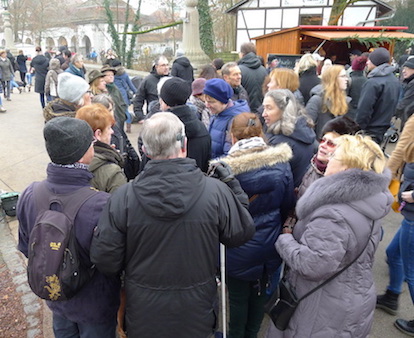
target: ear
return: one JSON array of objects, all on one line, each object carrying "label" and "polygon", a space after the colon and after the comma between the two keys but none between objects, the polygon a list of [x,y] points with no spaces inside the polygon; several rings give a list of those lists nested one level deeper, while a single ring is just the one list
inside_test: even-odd
[{"label": "ear", "polygon": [[102,131],[100,129],[96,129],[94,133],[94,135],[95,139],[99,140],[100,142],[101,140]]},{"label": "ear", "polygon": [[141,145],[143,146],[141,147],[144,154],[149,158],[151,158],[151,157],[147,152],[146,147],[145,149],[145,145]]}]

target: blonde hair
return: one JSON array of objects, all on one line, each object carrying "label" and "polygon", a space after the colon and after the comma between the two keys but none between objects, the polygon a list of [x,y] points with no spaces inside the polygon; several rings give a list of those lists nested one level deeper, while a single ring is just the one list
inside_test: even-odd
[{"label": "blonde hair", "polygon": [[279,89],[289,89],[292,93],[298,90],[300,84],[299,81],[299,77],[292,69],[286,68],[275,68],[275,69],[271,71],[270,75],[269,75],[271,80],[275,80],[277,83],[279,87]]},{"label": "blonde hair", "polygon": [[317,67],[317,62],[312,55],[313,54],[307,53],[302,56],[299,61],[295,68],[296,73],[299,75],[309,69],[313,67]]},{"label": "blonde hair", "polygon": [[346,94],[344,90],[340,89],[338,81],[338,77],[340,73],[344,70],[344,67],[340,65],[332,65],[323,72],[321,79],[323,90],[323,103],[322,112],[324,113],[329,110],[334,116],[340,116],[346,114],[348,110],[348,105],[346,99]]},{"label": "blonde hair", "polygon": [[340,157],[334,156],[336,158],[349,168],[355,168],[367,171],[373,171],[377,173],[383,173],[386,163],[386,159],[379,145],[371,139],[371,137],[358,134],[359,135],[342,135],[335,140],[337,146],[335,153],[339,152]]}]

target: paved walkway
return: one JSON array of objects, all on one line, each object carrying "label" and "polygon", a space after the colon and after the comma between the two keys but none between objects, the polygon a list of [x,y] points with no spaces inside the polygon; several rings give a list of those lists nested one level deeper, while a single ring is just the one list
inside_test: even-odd
[{"label": "paved walkway", "polygon": [[[1,142],[0,161],[0,190],[20,192],[33,181],[42,180],[46,177],[46,166],[49,160],[45,149],[42,131],[44,122],[38,94],[25,92],[21,94],[13,93],[11,102],[4,102],[7,113],[0,113]],[[7,217],[8,224],[0,221],[0,250],[8,267],[13,275],[13,280],[18,290],[22,292],[22,302],[25,306],[25,310],[28,319],[29,337],[33,337],[37,327],[43,325],[45,338],[52,337],[50,313],[45,305],[29,292],[25,276],[25,261],[15,248],[17,241],[17,220]],[[378,249],[374,269],[375,280],[378,292],[383,292],[387,284],[388,276],[388,270],[385,261],[385,249],[399,225],[401,216],[391,212],[384,221],[385,236]],[[374,325],[372,330],[371,337],[407,337],[392,326],[395,318],[379,310],[375,314]],[[402,295],[400,317],[407,319],[413,319],[413,307],[406,286]],[[135,147],[139,126],[134,124],[130,136],[131,142]],[[37,311],[42,313],[43,322],[30,321],[31,315],[34,319]]]}]

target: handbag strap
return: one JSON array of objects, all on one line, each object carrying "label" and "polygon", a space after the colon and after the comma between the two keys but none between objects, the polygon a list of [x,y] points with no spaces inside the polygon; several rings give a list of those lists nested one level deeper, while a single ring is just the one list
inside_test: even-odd
[{"label": "handbag strap", "polygon": [[342,269],[333,275],[322,283],[298,299],[298,303],[319,289],[324,286],[338,276],[347,269],[360,257],[367,247],[370,241],[374,226],[374,221],[372,221],[370,234],[369,234],[367,242],[362,251],[348,264]]}]

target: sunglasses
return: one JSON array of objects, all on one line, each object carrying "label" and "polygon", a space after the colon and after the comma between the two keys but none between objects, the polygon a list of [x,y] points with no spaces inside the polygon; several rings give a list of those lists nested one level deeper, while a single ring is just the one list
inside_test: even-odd
[{"label": "sunglasses", "polygon": [[320,139],[319,142],[321,144],[326,143],[327,146],[331,148],[336,147],[336,144],[331,140],[324,138]]}]

